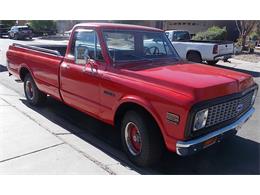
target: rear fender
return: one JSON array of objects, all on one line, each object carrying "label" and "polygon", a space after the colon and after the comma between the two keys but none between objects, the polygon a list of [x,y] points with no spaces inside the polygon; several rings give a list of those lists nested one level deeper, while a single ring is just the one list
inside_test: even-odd
[{"label": "rear fender", "polygon": [[31,76],[32,76],[35,82],[35,78],[33,72],[29,67],[29,66],[23,63],[23,64],[20,65],[18,69],[19,75],[19,79],[23,80],[21,78],[21,72],[23,68],[24,70],[24,68],[28,70]]}]

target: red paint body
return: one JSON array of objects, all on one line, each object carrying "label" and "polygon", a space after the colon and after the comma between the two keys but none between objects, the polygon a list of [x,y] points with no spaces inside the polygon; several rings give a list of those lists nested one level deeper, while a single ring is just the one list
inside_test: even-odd
[{"label": "red paint body", "polygon": [[[135,103],[143,107],[153,116],[161,130],[167,148],[172,151],[176,151],[176,141],[185,139],[184,132],[190,109],[195,103],[235,93],[240,92],[254,84],[252,77],[246,74],[205,65],[181,62],[170,64],[165,61],[158,62],[158,66],[154,65],[150,66],[148,62],[138,62],[125,64],[119,67],[113,67],[112,62],[107,51],[102,34],[102,29],[113,29],[158,31],[162,30],[152,28],[129,25],[122,25],[94,23],[77,25],[73,30],[65,57],[60,57],[32,50],[10,46],[7,55],[9,65],[7,70],[18,77],[20,76],[20,70],[24,67],[29,70],[40,90],[77,109],[110,124],[114,124],[115,114],[120,105],[129,102]],[[100,41],[104,62],[94,62],[98,72],[97,74],[90,74],[90,66],[83,72],[83,66],[75,64],[73,60],[69,57],[69,50],[74,31],[79,28],[92,29],[96,31]],[[180,116],[180,121],[178,125],[170,123],[166,120],[166,112],[171,112]],[[113,92],[112,97],[103,92],[108,91]],[[65,63],[70,66],[68,69],[63,67]]]}]

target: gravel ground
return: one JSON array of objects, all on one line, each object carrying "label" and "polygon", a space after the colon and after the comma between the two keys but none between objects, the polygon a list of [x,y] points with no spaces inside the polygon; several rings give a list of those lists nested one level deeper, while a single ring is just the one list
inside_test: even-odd
[{"label": "gravel ground", "polygon": [[260,62],[260,52],[256,52],[253,54],[242,54],[236,55],[232,58],[236,59],[250,62],[256,63]]}]

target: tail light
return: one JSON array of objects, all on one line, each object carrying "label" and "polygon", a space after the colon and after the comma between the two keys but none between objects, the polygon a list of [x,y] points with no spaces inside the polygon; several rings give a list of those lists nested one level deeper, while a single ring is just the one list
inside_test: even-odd
[{"label": "tail light", "polygon": [[217,54],[218,52],[218,45],[214,45],[213,50],[213,54]]}]

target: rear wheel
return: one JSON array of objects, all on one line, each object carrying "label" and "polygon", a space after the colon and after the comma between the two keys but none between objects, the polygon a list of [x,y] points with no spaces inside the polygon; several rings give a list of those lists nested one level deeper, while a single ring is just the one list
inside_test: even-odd
[{"label": "rear wheel", "polygon": [[126,153],[130,160],[134,163],[140,166],[147,166],[152,165],[158,162],[162,156],[163,148],[163,140],[161,135],[156,125],[152,122],[151,118],[147,116],[147,114],[141,112],[133,111],[128,111],[125,115],[121,125],[121,137],[123,146]]},{"label": "rear wheel", "polygon": [[190,52],[187,54],[187,60],[190,61],[198,63],[201,63],[202,61],[200,53],[196,52],[192,52],[194,51]]},{"label": "rear wheel", "polygon": [[41,105],[46,101],[47,95],[39,90],[36,85],[33,79],[30,74],[27,74],[24,79],[24,89],[25,95],[29,104],[34,105],[32,106],[37,106]]},{"label": "rear wheel", "polygon": [[211,65],[215,65],[219,60],[215,60],[211,61],[207,61],[207,64]]}]

